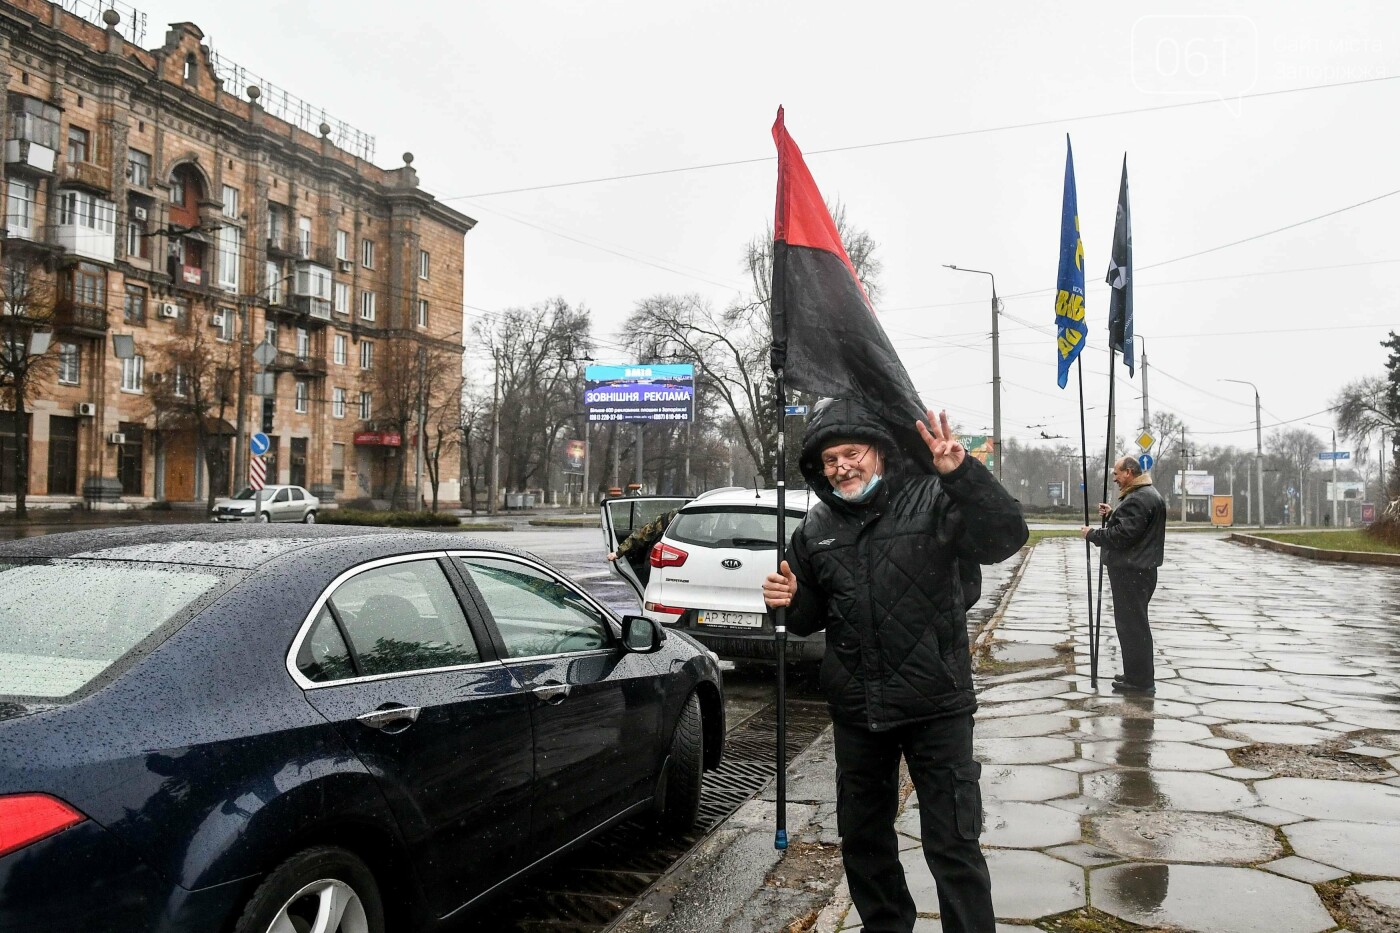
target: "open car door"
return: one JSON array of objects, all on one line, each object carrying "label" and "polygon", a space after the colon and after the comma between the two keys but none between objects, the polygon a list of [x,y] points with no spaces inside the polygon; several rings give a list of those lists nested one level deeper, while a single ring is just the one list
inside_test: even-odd
[{"label": "open car door", "polygon": [[[663,515],[688,503],[692,499],[685,497],[642,497],[629,496],[605,500],[601,506],[601,521],[605,542],[605,553],[614,553],[631,534]],[[643,600],[650,569],[649,558],[650,548],[637,548],[609,563],[613,572],[624,579],[636,593],[639,602]]]}]

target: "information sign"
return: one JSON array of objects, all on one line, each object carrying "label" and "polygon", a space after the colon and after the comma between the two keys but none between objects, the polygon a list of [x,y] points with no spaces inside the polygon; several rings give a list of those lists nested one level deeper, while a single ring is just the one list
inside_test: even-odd
[{"label": "information sign", "polygon": [[639,422],[692,421],[694,413],[694,364],[628,364],[624,365],[589,365],[585,372],[584,405],[589,422]]},{"label": "information sign", "polygon": [[255,456],[260,457],[267,453],[270,448],[270,440],[266,434],[259,432],[251,435],[249,442],[249,446],[251,453]]},{"label": "information sign", "polygon": [[1155,438],[1147,432],[1145,430],[1137,439],[1137,443],[1140,448],[1144,450],[1150,449],[1155,442]]},{"label": "information sign", "polygon": [[1141,471],[1146,472],[1150,470],[1155,462],[1153,457],[1149,454],[1143,453],[1138,459],[1138,463]]}]

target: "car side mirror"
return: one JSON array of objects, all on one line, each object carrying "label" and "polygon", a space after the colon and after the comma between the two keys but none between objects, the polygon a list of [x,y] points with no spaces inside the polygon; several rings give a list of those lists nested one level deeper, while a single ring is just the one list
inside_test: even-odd
[{"label": "car side mirror", "polygon": [[628,615],[622,619],[623,643],[628,652],[641,653],[652,653],[658,651],[665,640],[665,632],[661,625],[653,620],[642,616]]}]

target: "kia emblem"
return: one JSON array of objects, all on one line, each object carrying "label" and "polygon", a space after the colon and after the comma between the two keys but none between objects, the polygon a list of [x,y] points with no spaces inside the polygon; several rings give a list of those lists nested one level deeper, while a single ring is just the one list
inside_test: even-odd
[{"label": "kia emblem", "polygon": [[739,569],[742,565],[740,560],[733,558],[728,558],[721,561],[722,566],[727,569]]}]

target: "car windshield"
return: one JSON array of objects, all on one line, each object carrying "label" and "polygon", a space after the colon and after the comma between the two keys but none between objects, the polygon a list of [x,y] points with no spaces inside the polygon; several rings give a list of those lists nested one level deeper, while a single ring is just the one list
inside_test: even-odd
[{"label": "car windshield", "polygon": [[[694,545],[751,549],[775,548],[777,539],[777,508],[719,506],[689,508],[678,514],[667,531],[667,537],[675,541]],[[805,515],[801,512],[787,510],[786,532],[790,535]]]},{"label": "car windshield", "polygon": [[[248,487],[244,487],[231,498],[238,500],[252,500],[257,496],[258,492]],[[265,499],[269,494],[266,490],[262,490]]]},{"label": "car windshield", "polygon": [[61,560],[29,563],[0,563],[0,696],[53,699],[74,695],[153,635],[170,630],[189,616],[187,611],[230,579],[228,572],[216,569],[90,560]]}]

